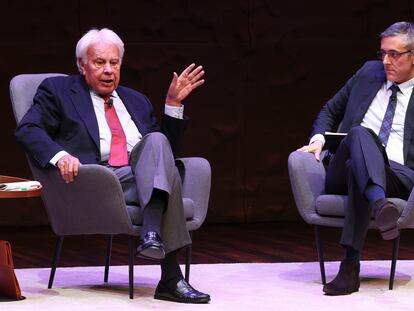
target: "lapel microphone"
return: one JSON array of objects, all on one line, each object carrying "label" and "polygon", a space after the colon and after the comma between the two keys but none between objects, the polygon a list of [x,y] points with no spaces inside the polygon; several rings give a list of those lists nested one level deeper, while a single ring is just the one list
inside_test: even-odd
[{"label": "lapel microphone", "polygon": [[109,98],[108,103],[107,103],[110,109],[111,108],[113,107],[113,99],[111,98]]},{"label": "lapel microphone", "polygon": [[111,96],[112,95],[106,95],[95,93],[104,100],[104,105],[107,105],[108,108],[112,108],[113,106],[113,100]]}]

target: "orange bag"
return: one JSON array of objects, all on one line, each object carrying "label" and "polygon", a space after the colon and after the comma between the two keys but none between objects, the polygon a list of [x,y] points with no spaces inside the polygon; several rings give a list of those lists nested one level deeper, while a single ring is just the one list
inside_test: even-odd
[{"label": "orange bag", "polygon": [[0,240],[0,296],[2,296],[18,300],[24,299],[25,298],[21,295],[21,291],[16,277],[14,271],[14,267],[11,249],[10,243],[8,241],[4,241]]}]

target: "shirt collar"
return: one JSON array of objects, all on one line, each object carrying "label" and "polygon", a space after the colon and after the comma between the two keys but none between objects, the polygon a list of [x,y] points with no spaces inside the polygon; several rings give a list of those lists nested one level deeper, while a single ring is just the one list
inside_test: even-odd
[{"label": "shirt collar", "polygon": [[[92,90],[90,90],[90,95],[91,93],[92,98],[96,98],[100,100],[104,100],[103,99],[99,94]],[[115,99],[119,97],[115,89],[111,94],[110,93],[111,98]]]},{"label": "shirt collar", "polygon": [[[414,76],[413,78],[409,80],[399,84],[398,83],[398,87],[401,93],[405,95],[409,92],[410,93],[412,92],[414,85]],[[388,81],[388,79],[386,85],[388,91],[390,87],[390,86],[395,83],[391,82],[393,81]]]}]

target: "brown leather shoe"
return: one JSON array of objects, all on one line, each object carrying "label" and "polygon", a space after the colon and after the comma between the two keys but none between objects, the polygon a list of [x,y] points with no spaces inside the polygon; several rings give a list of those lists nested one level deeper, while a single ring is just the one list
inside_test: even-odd
[{"label": "brown leather shoe", "polygon": [[327,295],[346,295],[350,294],[359,290],[360,282],[359,275],[360,269],[360,265],[358,262],[350,261],[342,261],[340,265],[339,271],[336,277],[332,281],[323,286],[323,291]]},{"label": "brown leather shoe", "polygon": [[399,232],[397,226],[397,221],[400,215],[397,206],[392,202],[384,198],[378,200],[374,202],[372,207],[374,212],[376,225],[380,231],[381,235],[384,240],[390,240],[394,239],[398,236]]}]

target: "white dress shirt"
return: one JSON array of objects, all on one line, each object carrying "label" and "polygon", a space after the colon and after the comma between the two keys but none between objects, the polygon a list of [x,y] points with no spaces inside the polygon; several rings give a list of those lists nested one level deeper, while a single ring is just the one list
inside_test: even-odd
[{"label": "white dress shirt", "polygon": [[[407,109],[414,84],[414,78],[398,85],[399,89],[397,93],[397,102],[389,139],[386,148],[386,152],[389,159],[404,165],[403,151],[404,129],[405,118]],[[371,128],[378,136],[381,126],[388,104],[391,93],[390,87],[393,83],[391,81],[387,81],[382,86],[373,100],[362,121],[361,125],[365,127]]]},{"label": "white dress shirt", "polygon": [[[104,99],[94,92],[90,91],[92,101],[98,124],[101,157],[101,161],[107,161],[109,158],[112,135],[105,116]],[[137,143],[142,139],[142,135],[136,126],[122,101],[115,90],[111,95],[113,102],[113,108],[115,108],[116,112],[126,136],[127,147],[129,153]],[[165,104],[165,108],[164,113],[174,118],[183,119],[184,108],[183,104],[179,107],[172,106]],[[50,164],[55,165],[60,158],[68,154],[66,151],[60,151],[50,160]]]},{"label": "white dress shirt", "polygon": [[[404,129],[405,118],[407,109],[414,85],[414,78],[413,78],[403,83],[398,84],[399,90],[397,94],[397,102],[390,135],[386,148],[387,155],[389,159],[404,165],[403,151]],[[389,88],[393,83],[390,81],[386,81],[379,90],[369,107],[360,125],[372,129],[378,136],[381,126],[388,104],[392,92]],[[317,140],[322,141],[323,145],[325,142],[325,137],[321,134],[316,134],[310,139],[310,144]]]}]

